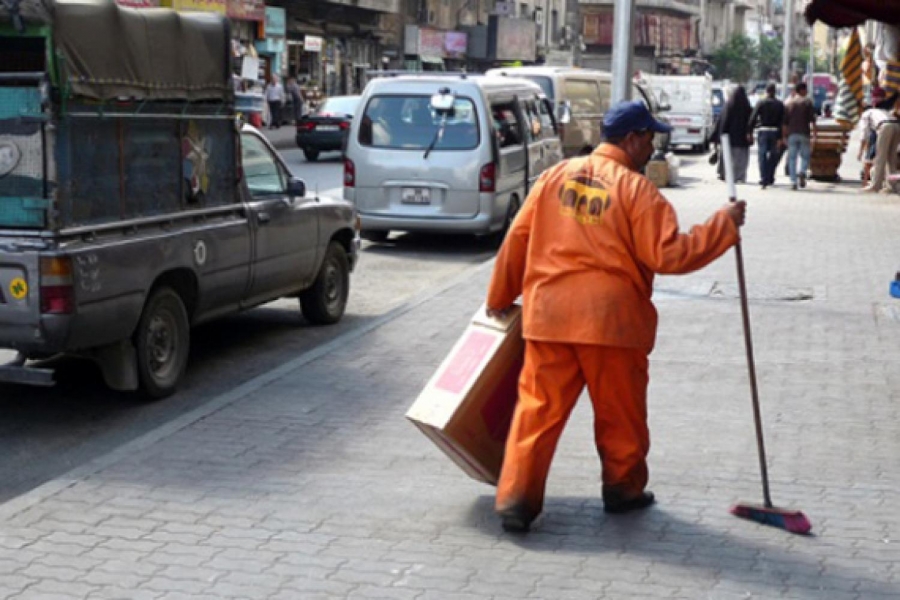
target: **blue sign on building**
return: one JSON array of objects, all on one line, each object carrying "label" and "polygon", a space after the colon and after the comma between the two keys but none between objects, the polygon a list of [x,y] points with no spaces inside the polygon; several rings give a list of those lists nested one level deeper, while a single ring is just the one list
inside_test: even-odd
[{"label": "blue sign on building", "polygon": [[284,8],[272,7],[267,6],[265,12],[265,30],[267,38],[282,38],[286,37],[286,13]]}]

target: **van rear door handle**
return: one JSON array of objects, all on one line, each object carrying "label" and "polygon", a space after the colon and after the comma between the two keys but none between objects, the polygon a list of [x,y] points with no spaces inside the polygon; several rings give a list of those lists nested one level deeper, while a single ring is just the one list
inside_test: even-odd
[{"label": "van rear door handle", "polygon": [[264,211],[260,211],[257,216],[257,219],[260,224],[265,224],[271,221],[271,216],[268,212]]}]

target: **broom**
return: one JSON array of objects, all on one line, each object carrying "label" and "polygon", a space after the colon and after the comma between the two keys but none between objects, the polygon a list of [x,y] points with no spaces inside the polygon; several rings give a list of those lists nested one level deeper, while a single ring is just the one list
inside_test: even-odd
[{"label": "broom", "polygon": [[[735,251],[739,289],[753,410],[761,474],[764,504],[738,503],[730,508],[731,514],[763,524],[782,528],[792,533],[805,534],[811,530],[811,523],[801,511],[783,509],[773,506],[770,495],[765,451],[759,402],[749,316],[741,243],[735,244]],[[728,134],[721,134],[721,145],[729,199],[733,202],[737,200],[730,143]]]}]

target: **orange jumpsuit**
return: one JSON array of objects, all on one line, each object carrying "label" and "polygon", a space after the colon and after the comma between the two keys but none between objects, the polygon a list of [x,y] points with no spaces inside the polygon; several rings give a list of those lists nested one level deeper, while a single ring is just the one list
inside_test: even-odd
[{"label": "orange jumpsuit", "polygon": [[615,145],[602,144],[589,156],[565,161],[546,171],[533,188],[499,251],[487,297],[487,307],[501,310],[523,295],[523,334],[526,341],[525,363],[519,382],[519,397],[507,443],[496,499],[497,511],[517,510],[532,518],[542,511],[546,479],[559,436],[585,384],[593,403],[595,441],[602,462],[603,498],[616,503],[642,493],[648,481],[646,458],[649,448],[646,402],[649,355],[656,337],[657,313],[651,301],[654,273],[686,273],[702,268],[727,251],[739,239],[737,226],[723,209],[717,212],[704,224],[680,234],[674,209],[649,180],[637,172],[628,155]]}]

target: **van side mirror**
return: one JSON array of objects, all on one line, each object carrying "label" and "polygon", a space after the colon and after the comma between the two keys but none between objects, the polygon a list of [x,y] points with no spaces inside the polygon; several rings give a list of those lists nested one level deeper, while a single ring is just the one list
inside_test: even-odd
[{"label": "van side mirror", "polygon": [[558,123],[565,125],[571,121],[572,114],[571,107],[571,103],[567,100],[561,103],[558,107],[557,112],[557,119]]},{"label": "van side mirror", "polygon": [[305,182],[301,179],[293,177],[288,180],[287,193],[290,197],[304,197],[306,190]]}]

